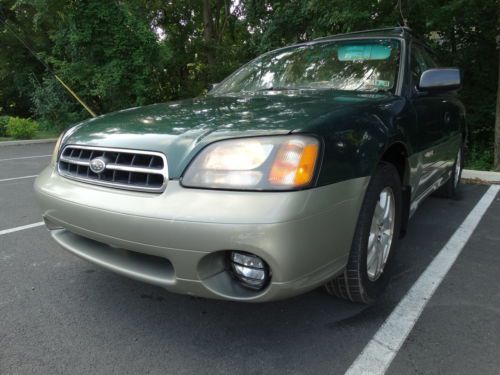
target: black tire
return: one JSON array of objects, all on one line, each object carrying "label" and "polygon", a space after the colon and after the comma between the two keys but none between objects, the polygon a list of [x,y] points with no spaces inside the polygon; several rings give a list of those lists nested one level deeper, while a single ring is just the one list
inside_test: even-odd
[{"label": "black tire", "polygon": [[[402,206],[401,180],[397,170],[392,164],[383,162],[378,167],[370,182],[360,211],[348,261],[345,271],[339,276],[325,284],[326,291],[332,295],[355,302],[369,304],[375,302],[385,289],[390,277],[389,272],[394,247],[400,231]],[[372,221],[381,191],[388,187],[391,187],[394,197],[395,208],[394,225],[394,231],[388,257],[383,272],[376,280],[372,281],[368,278],[367,267],[367,260],[368,242]]]},{"label": "black tire", "polygon": [[[434,195],[441,197],[452,199],[457,197],[457,193],[459,192],[460,188],[460,181],[463,168],[464,154],[463,150],[463,146],[460,146],[458,154],[453,165],[452,172],[449,178],[445,184],[435,191]],[[461,164],[459,165],[458,178],[457,177],[457,163]]]}]

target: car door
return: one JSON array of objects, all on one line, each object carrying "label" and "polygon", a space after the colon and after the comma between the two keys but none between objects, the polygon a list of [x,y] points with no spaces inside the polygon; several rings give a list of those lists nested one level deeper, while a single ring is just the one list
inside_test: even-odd
[{"label": "car door", "polygon": [[437,65],[426,51],[424,47],[419,44],[414,42],[411,46],[411,54],[410,61],[412,94],[411,101],[416,113],[418,134],[417,141],[419,156],[419,166],[420,178],[415,193],[417,197],[428,192],[432,186],[445,172],[444,167],[447,156],[447,143],[449,136],[449,128],[450,115],[447,111],[447,101],[446,96],[440,93],[420,92],[417,88],[421,75],[425,70],[436,68]]}]

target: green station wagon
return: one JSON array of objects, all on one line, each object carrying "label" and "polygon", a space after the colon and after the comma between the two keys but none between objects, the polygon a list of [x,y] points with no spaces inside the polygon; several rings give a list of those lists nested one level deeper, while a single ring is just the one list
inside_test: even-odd
[{"label": "green station wagon", "polygon": [[237,301],[260,302],[291,297],[324,285],[329,293],[357,302],[370,303],[378,299],[389,279],[394,245],[422,200],[435,191],[452,198],[459,185],[466,132],[464,107],[455,94],[461,84],[459,69],[438,67],[431,52],[404,27],[338,35],[282,48],[265,54],[243,66],[202,97],[123,110],[81,122],[67,130],[57,142],[51,163],[38,177],[34,187],[52,238],[67,251],[109,270],[183,294]]}]

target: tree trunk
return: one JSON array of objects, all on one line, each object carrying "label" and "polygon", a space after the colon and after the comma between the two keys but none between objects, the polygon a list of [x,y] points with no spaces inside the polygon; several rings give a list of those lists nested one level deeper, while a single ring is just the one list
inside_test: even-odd
[{"label": "tree trunk", "polygon": [[207,62],[209,66],[214,66],[216,61],[215,62],[214,49],[214,30],[210,0],[203,0],[203,9],[204,37],[205,45],[206,43]]},{"label": "tree trunk", "polygon": [[495,132],[495,151],[494,170],[500,171],[500,49],[499,49],[498,72],[497,96],[496,105],[496,111]]}]

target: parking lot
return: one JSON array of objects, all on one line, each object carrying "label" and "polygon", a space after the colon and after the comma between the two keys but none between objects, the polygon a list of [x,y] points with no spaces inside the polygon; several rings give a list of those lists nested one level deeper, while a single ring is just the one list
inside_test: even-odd
[{"label": "parking lot", "polygon": [[[375,305],[367,307],[335,299],[319,290],[289,300],[263,304],[232,303],[171,294],[159,288],[137,282],[98,268],[59,249],[51,239],[41,220],[32,189],[34,178],[49,162],[53,144],[0,147],[0,374],[166,374],[267,373],[306,374],[343,374],[362,360],[365,368],[378,359],[363,359],[362,353],[394,309],[407,296],[410,289],[461,226],[473,209],[489,190],[488,186],[464,185],[459,200],[449,200],[431,197],[425,201],[411,220],[407,236],[398,242],[392,282],[381,300]],[[388,374],[500,374],[500,196],[496,195],[484,213],[468,241],[426,305],[402,346],[391,349],[393,360],[386,362]]]}]

